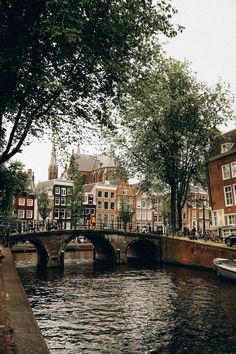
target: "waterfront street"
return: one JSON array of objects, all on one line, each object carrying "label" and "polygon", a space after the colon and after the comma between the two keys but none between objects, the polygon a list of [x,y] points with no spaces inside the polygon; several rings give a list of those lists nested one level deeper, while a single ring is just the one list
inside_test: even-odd
[{"label": "waterfront street", "polygon": [[34,316],[28,300],[24,291],[20,280],[16,272],[10,249],[0,246],[0,248],[4,257],[1,261],[0,266],[0,354],[45,354],[49,353],[46,345]]}]

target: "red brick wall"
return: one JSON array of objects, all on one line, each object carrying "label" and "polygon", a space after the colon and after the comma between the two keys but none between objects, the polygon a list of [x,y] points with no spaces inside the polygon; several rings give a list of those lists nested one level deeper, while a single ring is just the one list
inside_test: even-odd
[{"label": "red brick wall", "polygon": [[217,257],[221,258],[236,259],[236,248],[232,247],[228,247],[222,244],[205,242],[200,243],[199,241],[195,241],[169,237],[162,237],[161,243],[162,247],[162,261],[166,262],[182,264],[182,265],[195,266],[210,268],[214,269],[213,262],[212,264],[213,259]]}]

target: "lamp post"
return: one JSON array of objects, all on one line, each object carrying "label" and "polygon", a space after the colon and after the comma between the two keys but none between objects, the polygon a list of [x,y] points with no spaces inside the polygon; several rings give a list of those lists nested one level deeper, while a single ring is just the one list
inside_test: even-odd
[{"label": "lamp post", "polygon": [[202,204],[203,218],[203,235],[205,235],[206,228],[205,225],[205,206],[206,200],[207,200],[205,195],[203,195],[201,199],[202,199]]}]

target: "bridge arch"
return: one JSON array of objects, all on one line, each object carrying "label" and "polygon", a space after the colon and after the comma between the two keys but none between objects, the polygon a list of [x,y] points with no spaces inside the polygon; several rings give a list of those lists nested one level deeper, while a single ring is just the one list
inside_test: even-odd
[{"label": "bridge arch", "polygon": [[[37,253],[37,265],[40,267],[46,267],[48,263],[48,253],[46,249],[45,250],[45,246],[41,240],[37,239],[32,239],[34,240],[29,240],[30,243],[35,246]],[[15,239],[10,242],[8,242],[9,247],[11,248],[19,243],[23,243],[21,242],[25,240]]]},{"label": "bridge arch", "polygon": [[140,238],[138,239],[133,241],[127,245],[126,249],[126,253],[127,261],[130,262],[138,262],[136,261],[147,263],[152,263],[157,261],[158,259],[158,254],[159,250],[157,246],[152,240],[144,238]]},{"label": "bridge arch", "polygon": [[[111,243],[105,236],[105,235],[101,236],[100,234],[93,234],[86,232],[78,234],[84,237],[89,240],[92,244],[94,248],[94,261],[113,262],[117,261],[116,260],[116,253],[114,248]],[[65,250],[67,246],[72,240],[76,238],[75,235],[69,237],[61,247],[59,251],[61,252],[65,251]]]}]

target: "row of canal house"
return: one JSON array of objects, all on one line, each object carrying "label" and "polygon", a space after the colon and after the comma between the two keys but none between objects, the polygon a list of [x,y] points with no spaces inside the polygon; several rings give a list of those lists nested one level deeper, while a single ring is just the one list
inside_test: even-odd
[{"label": "row of canal house", "polygon": [[[111,157],[104,155],[97,156],[80,153],[79,146],[76,153],[73,150],[68,170],[67,168],[59,179],[55,147],[53,147],[48,172],[48,180],[39,182],[34,189],[34,178],[32,173],[29,169],[29,179],[31,186],[31,193],[27,195],[15,197],[14,204],[14,208],[18,217],[22,222],[23,226],[26,226],[34,221],[40,222],[41,218],[38,212],[35,198],[36,192],[43,189],[47,191],[49,197],[52,201],[53,207],[51,214],[48,217],[48,222],[69,227],[72,222],[72,217],[70,209],[71,199],[73,187],[73,182],[71,178],[71,169],[77,169],[84,180],[84,214],[82,223],[87,224],[88,219],[94,216],[96,221],[96,227],[115,227],[122,228],[123,226],[119,216],[119,211],[122,202],[128,203],[132,212],[131,222],[128,223],[127,228],[134,230],[144,230],[165,231],[165,227],[169,220],[163,217],[159,199],[157,195],[150,196],[140,191],[138,184],[130,185],[127,181],[123,183],[117,175],[115,163]],[[199,230],[207,230],[211,228],[210,217],[210,210],[208,200],[208,194],[206,191],[194,188],[193,193],[194,197],[192,202],[188,202],[183,210],[183,226],[191,229],[194,227]],[[199,205],[199,195],[202,202]],[[196,196],[196,203],[194,200]]]},{"label": "row of canal house", "polygon": [[[159,208],[158,200],[154,203],[150,201],[149,196],[140,192],[137,185],[130,185],[126,182],[121,182],[117,176],[114,161],[109,157],[105,155],[98,156],[81,154],[79,147],[77,152],[72,154],[71,161],[85,179],[84,196],[85,216],[95,214],[97,225],[110,225],[119,223],[118,212],[122,198],[132,206],[132,228],[140,229],[152,227],[154,229],[163,228],[165,222]],[[212,147],[207,165],[208,171],[209,192],[195,187],[192,192],[194,198],[188,202],[183,210],[183,227],[194,228],[201,230],[212,230],[223,236],[236,234],[236,129],[219,136],[215,141]],[[49,168],[48,181],[38,183],[36,190],[43,188],[47,190],[49,195],[53,200],[53,212],[49,217],[51,221],[63,220],[69,222],[71,217],[68,210],[73,183],[70,179],[69,168],[59,179],[55,150],[53,149]],[[16,196],[14,207],[20,219],[25,222],[41,219],[38,214],[33,192],[27,196]]]},{"label": "row of canal house", "polygon": [[[129,204],[131,213],[130,220],[127,224],[127,228],[131,230],[159,230],[163,228],[163,220],[161,214],[156,207],[151,202],[149,196],[139,191],[138,185],[131,185],[126,181],[122,181],[117,174],[114,161],[111,157],[104,155],[95,156],[81,153],[78,146],[77,152],[72,152],[69,168],[65,170],[60,178],[58,178],[58,169],[56,159],[55,147],[53,148],[48,173],[48,181],[39,182],[35,190],[45,189],[48,193],[49,197],[53,200],[53,210],[49,218],[50,222],[58,223],[62,222],[63,225],[70,225],[72,218],[70,211],[70,201],[73,185],[73,181],[71,180],[72,170],[77,169],[85,182],[83,189],[84,195],[84,216],[81,221],[85,226],[90,225],[92,218],[96,223],[96,227],[115,228],[123,228],[124,226],[119,214],[121,203]],[[37,220],[41,217],[36,212]]]}]

